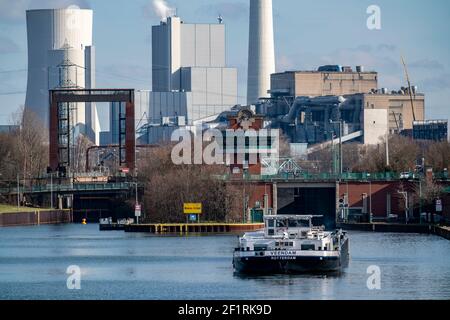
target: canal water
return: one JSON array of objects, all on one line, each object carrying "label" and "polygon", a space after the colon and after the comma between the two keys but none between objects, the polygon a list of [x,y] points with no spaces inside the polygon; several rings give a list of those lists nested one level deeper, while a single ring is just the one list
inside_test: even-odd
[{"label": "canal water", "polygon": [[[237,243],[237,236],[157,237],[146,234],[127,234],[123,232],[98,232],[98,225],[60,225],[51,226],[0,228],[0,299],[176,299],[231,299],[235,300],[256,299],[403,299],[450,299],[450,242],[435,236],[408,234],[390,234],[350,232],[351,258],[349,267],[340,276],[318,276],[310,275],[288,276],[240,277],[233,274],[232,263],[233,249]],[[79,266],[81,270],[81,290],[67,290],[67,268],[72,265]],[[379,266],[381,273],[381,290],[369,290],[367,286],[367,269],[371,266]]]}]

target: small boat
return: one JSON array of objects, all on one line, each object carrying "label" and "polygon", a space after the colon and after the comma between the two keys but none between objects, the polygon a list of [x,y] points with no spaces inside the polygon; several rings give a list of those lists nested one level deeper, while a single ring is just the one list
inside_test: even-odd
[{"label": "small boat", "polygon": [[265,229],[260,231],[247,233],[239,239],[239,247],[235,249],[233,260],[234,272],[245,274],[276,274],[319,273],[338,272],[347,266],[349,259],[349,240],[345,231],[339,230],[332,232],[327,232],[323,226],[313,226],[312,220],[323,216],[301,215],[264,216]]}]

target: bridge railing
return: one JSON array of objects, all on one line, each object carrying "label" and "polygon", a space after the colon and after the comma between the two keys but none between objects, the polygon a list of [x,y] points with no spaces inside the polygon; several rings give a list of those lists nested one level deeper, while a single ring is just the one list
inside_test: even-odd
[{"label": "bridge railing", "polygon": [[[62,185],[57,184],[49,185],[50,184],[37,186],[27,187],[20,187],[19,189],[21,193],[39,193],[62,192],[71,192],[94,191],[104,191],[125,190],[130,189],[135,184],[129,183],[109,183],[105,184],[84,184]],[[10,188],[1,188],[0,192],[5,194],[10,193],[17,193],[18,187],[12,187]]]},{"label": "bridge railing", "polygon": [[288,173],[284,173],[273,176],[261,176],[261,180],[283,180],[316,181],[336,181],[340,180],[349,181],[390,181],[398,179],[400,175],[390,172],[385,173],[374,173],[370,174],[364,173],[343,173],[342,175],[338,174],[322,173],[317,174],[305,173],[294,174]]},{"label": "bridge railing", "polygon": [[301,173],[280,173],[276,175],[249,175],[247,174],[242,176],[224,175],[218,176],[216,177],[222,180],[240,180],[242,179],[250,181],[269,181],[284,180],[307,181],[340,181],[390,181],[399,179],[399,175],[391,172],[381,173],[345,173],[341,175],[339,174],[322,173],[316,174],[303,172]]}]

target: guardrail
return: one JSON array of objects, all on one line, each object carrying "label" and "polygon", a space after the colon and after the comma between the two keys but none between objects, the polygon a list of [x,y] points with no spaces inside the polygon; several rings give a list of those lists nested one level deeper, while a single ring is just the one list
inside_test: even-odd
[{"label": "guardrail", "polygon": [[[325,173],[320,174],[300,173],[295,174],[291,173],[282,173],[275,175],[243,175],[242,179],[250,181],[271,181],[284,180],[307,181],[313,182],[316,181],[337,181],[341,180],[348,181],[387,181],[398,180],[399,175],[394,173],[384,173],[370,174],[370,175],[362,173],[347,173],[340,175]],[[231,180],[236,179],[231,175],[223,175],[221,176],[216,176],[220,179],[225,180]],[[238,177],[241,179],[241,176]]]},{"label": "guardrail", "polygon": [[[108,191],[127,190],[131,188],[136,184],[133,183],[110,183],[106,184],[83,184],[65,185],[53,184],[53,186],[49,185],[38,186],[28,187],[20,187],[19,189],[21,193],[39,193],[62,192],[71,192],[94,191]],[[8,194],[12,194],[17,193],[17,186],[12,188],[6,188],[0,189],[0,193]]]},{"label": "guardrail", "polygon": [[[380,173],[343,173],[342,175],[338,174],[323,173],[317,174],[308,173],[302,172],[304,173],[280,173],[276,175],[251,175],[235,176],[227,174],[228,175],[215,176],[222,180],[236,180],[259,181],[266,181],[289,180],[312,182],[319,181],[390,181],[401,180],[400,174],[392,172]],[[435,179],[440,180],[448,180],[448,176],[443,174],[435,174]],[[419,181],[419,178],[412,178],[404,180]]]}]

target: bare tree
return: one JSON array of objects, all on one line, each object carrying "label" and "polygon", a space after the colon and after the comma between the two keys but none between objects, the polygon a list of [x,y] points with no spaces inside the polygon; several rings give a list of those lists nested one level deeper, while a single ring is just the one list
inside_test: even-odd
[{"label": "bare tree", "polygon": [[19,166],[17,172],[24,180],[29,179],[29,181],[34,178],[39,176],[44,171],[48,164],[48,132],[44,125],[40,120],[35,113],[23,107],[16,116],[16,124],[21,128],[15,135],[15,140],[17,151],[16,156],[16,160]]},{"label": "bare tree", "polygon": [[450,170],[450,142],[447,141],[443,142],[429,144],[425,144],[428,148],[425,153],[426,157],[425,158],[427,164],[437,171],[442,171],[445,169]]},{"label": "bare tree", "polygon": [[423,183],[414,186],[414,205],[416,206],[420,204],[425,205],[432,205],[436,199],[440,198],[444,192],[444,188],[439,184],[433,181],[426,179]]},{"label": "bare tree", "polygon": [[19,166],[17,161],[19,158],[18,151],[16,147],[16,136],[18,135],[18,131],[14,133],[0,133],[0,170],[1,180],[9,181],[13,180],[17,177]]},{"label": "bare tree", "polygon": [[73,149],[73,171],[76,173],[80,173],[85,172],[86,168],[86,154],[89,148],[90,147],[94,145],[87,137],[81,134],[77,137],[75,145]]},{"label": "bare tree", "polygon": [[186,222],[186,217],[183,212],[183,203],[202,203],[204,213],[201,218],[205,221],[214,221],[219,222],[233,219],[235,198],[233,193],[235,189],[229,188],[226,179],[220,179],[228,169],[223,166],[191,165],[173,165],[171,158],[172,145],[168,145],[146,151],[146,156],[141,158],[138,164],[139,179],[145,185],[144,208],[148,220],[154,222]]},{"label": "bare tree", "polygon": [[416,161],[421,152],[417,143],[410,138],[395,135],[389,137],[389,159],[390,167],[387,166],[386,151],[386,142],[383,138],[378,145],[370,146],[366,146],[361,149],[361,156],[359,162],[354,163],[353,167],[353,171],[360,172],[380,172],[391,171],[398,172],[413,171],[416,165]]},{"label": "bare tree", "polygon": [[304,163],[301,163],[302,167],[307,171],[317,173],[322,172],[333,173],[333,147],[329,146],[313,153],[308,156],[308,161]]}]

